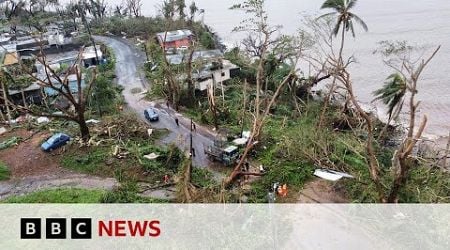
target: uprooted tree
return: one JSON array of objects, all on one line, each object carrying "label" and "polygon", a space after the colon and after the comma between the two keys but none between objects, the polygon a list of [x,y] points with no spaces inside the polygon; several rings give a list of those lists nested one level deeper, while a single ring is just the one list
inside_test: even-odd
[{"label": "uprooted tree", "polygon": [[[47,59],[42,47],[40,55],[35,56],[35,60],[40,64],[40,69],[36,75],[33,70],[26,65],[19,61],[23,74],[27,75],[37,84],[43,89],[48,89],[55,93],[61,101],[69,103],[69,108],[61,107],[64,105],[55,105],[51,106],[47,100],[49,97],[44,94],[42,105],[26,105],[26,103],[17,104],[12,102],[7,96],[2,98],[6,105],[14,108],[20,112],[25,112],[37,116],[43,116],[70,121],[77,123],[79,127],[82,140],[86,142],[90,139],[90,135],[89,128],[86,123],[85,113],[86,111],[88,100],[91,95],[96,77],[97,71],[96,67],[88,69],[86,73],[83,73],[81,64],[83,49],[81,49],[75,62],[66,69],[59,71],[55,69]],[[7,77],[11,82],[15,78]],[[5,70],[3,73],[8,74]]]}]

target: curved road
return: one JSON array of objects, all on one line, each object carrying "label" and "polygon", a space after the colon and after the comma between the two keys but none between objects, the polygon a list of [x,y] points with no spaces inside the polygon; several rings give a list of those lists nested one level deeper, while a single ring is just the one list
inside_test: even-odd
[{"label": "curved road", "polygon": [[[129,107],[135,111],[141,118],[145,120],[143,113],[146,108],[153,107],[159,111],[160,120],[151,124],[154,128],[164,128],[169,130],[170,134],[162,140],[164,144],[174,143],[182,150],[186,152],[189,150],[190,138],[190,119],[184,117],[180,114],[156,102],[151,102],[144,100],[142,92],[149,89],[149,85],[141,69],[146,59],[144,52],[137,50],[135,46],[124,39],[100,36],[95,36],[95,39],[106,44],[114,51],[116,59],[116,72],[118,84],[124,87],[123,95]],[[209,131],[205,128],[197,125],[197,132],[193,134],[193,145],[196,155],[193,161],[194,165],[198,167],[209,167],[211,164],[204,153],[204,145],[212,145],[215,134]],[[175,125],[175,117],[178,117],[180,126]],[[141,89],[141,91],[136,91],[136,89]]]}]

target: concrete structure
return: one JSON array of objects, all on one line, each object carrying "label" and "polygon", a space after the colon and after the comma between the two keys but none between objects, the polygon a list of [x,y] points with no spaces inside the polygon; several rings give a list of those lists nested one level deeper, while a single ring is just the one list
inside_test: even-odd
[{"label": "concrete structure", "polygon": [[171,49],[188,48],[190,45],[192,38],[193,34],[190,30],[184,29],[185,30],[180,30],[165,32],[158,33],[156,34],[158,41],[162,47],[166,50]]},{"label": "concrete structure", "polygon": [[24,105],[23,100],[24,98],[28,105],[29,104],[38,104],[38,105],[42,103],[42,96],[41,87],[36,83],[32,84],[26,88],[21,90],[8,90],[9,97],[12,102],[16,104],[23,105]]},{"label": "concrete structure", "polygon": [[241,69],[227,60],[221,60],[220,66],[216,68],[211,68],[211,66],[207,66],[207,67],[198,72],[193,74],[193,78],[196,80],[195,86],[197,90],[203,91],[207,90],[209,86],[217,87],[216,84],[222,84],[227,81],[236,76]]},{"label": "concrete structure", "polygon": [[[219,50],[204,50],[200,51],[194,51],[192,60],[198,65],[203,65],[200,69],[194,70],[192,75],[195,81],[195,88],[198,90],[203,91],[207,90],[208,86],[212,86],[216,87],[216,84],[221,84],[225,82],[238,75],[240,68],[229,61],[224,59],[223,53]],[[187,51],[186,53],[180,53],[173,55],[168,55],[166,56],[169,63],[176,65],[187,63],[189,55]]]},{"label": "concrete structure", "polygon": [[[59,69],[63,65],[71,65],[75,63],[79,55],[80,51],[78,50],[70,50],[72,51],[62,52],[62,53],[46,55],[46,59],[53,69]],[[99,64],[96,59],[95,51],[93,46],[85,48],[82,54],[82,65],[86,68],[90,66]],[[97,54],[100,61],[104,60],[103,52],[99,49],[100,45],[96,45],[97,49]],[[37,62],[36,65],[38,72],[43,72],[44,68],[41,64]]]}]

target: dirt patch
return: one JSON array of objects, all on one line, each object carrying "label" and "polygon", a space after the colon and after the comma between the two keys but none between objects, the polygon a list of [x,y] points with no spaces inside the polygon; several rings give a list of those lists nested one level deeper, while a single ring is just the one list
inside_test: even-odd
[{"label": "dirt patch", "polygon": [[40,148],[40,143],[50,135],[46,132],[40,132],[35,135],[33,131],[29,131],[25,129],[17,129],[0,137],[0,140],[4,140],[16,136],[20,137],[27,140],[19,143],[19,145],[6,149],[0,151],[0,160],[6,164],[10,170],[12,179],[33,176],[51,174],[68,173],[69,171],[60,167],[58,154],[62,149],[57,150],[52,153],[43,152]]},{"label": "dirt patch", "polygon": [[349,203],[350,201],[346,196],[343,190],[340,189],[335,185],[331,182],[322,179],[318,179],[307,183],[304,187],[304,189],[300,191],[300,195],[297,200],[298,203]]},{"label": "dirt patch", "polygon": [[58,175],[42,176],[38,176],[23,178],[19,180],[13,180],[0,183],[0,200],[10,196],[21,195],[43,190],[58,188],[68,188],[99,189],[112,190],[120,184],[113,178],[104,178],[96,177],[80,174],[70,174],[65,176]]}]

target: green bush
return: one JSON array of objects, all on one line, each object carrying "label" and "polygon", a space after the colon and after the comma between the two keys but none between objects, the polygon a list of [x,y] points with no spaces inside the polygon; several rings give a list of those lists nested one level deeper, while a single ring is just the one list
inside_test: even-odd
[{"label": "green bush", "polygon": [[4,181],[9,179],[10,177],[10,171],[8,167],[2,162],[0,160],[0,181]]},{"label": "green bush", "polygon": [[81,151],[74,154],[69,155],[65,155],[65,156],[62,160],[62,165],[65,167],[73,170],[91,174],[95,174],[99,172],[103,168],[100,168],[104,165],[110,154],[110,147],[104,147],[101,146],[97,147],[91,147],[89,151],[85,153]]},{"label": "green bush", "polygon": [[192,169],[191,178],[191,182],[195,185],[202,188],[211,187],[213,187],[217,185],[217,183],[214,179],[213,173],[212,173],[206,169],[200,168],[194,168]]}]

